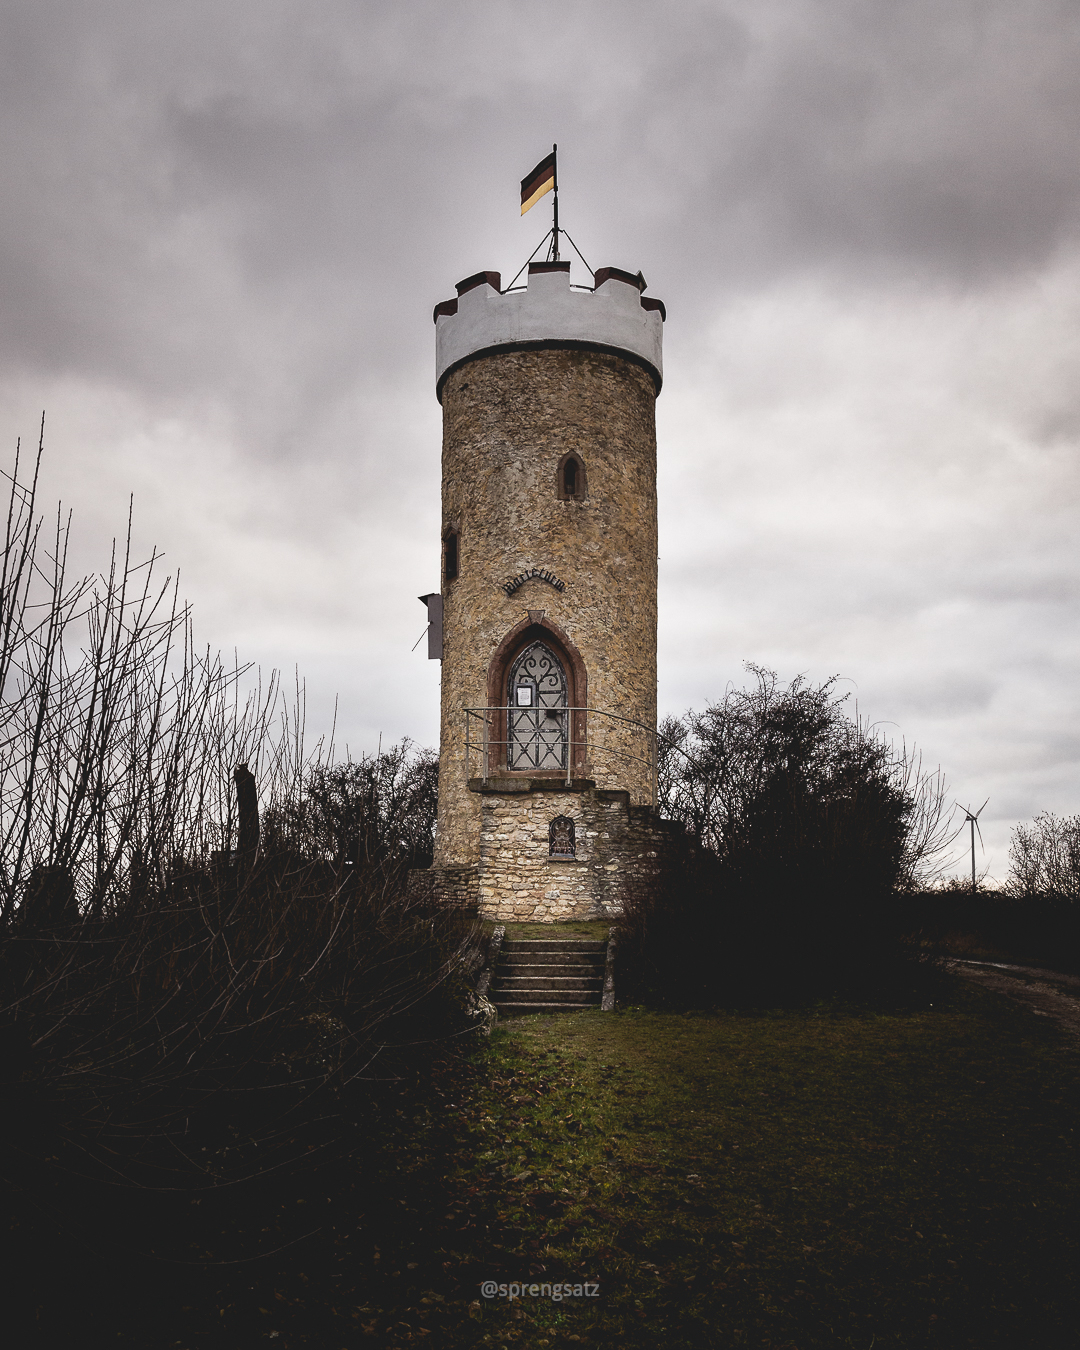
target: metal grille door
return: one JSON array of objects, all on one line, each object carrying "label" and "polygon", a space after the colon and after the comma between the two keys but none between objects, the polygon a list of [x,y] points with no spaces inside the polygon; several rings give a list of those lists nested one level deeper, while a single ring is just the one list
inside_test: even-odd
[{"label": "metal grille door", "polygon": [[515,770],[565,770],[567,763],[567,681],[563,666],[554,652],[543,643],[537,641],[523,651],[511,668],[508,691],[508,768]]}]

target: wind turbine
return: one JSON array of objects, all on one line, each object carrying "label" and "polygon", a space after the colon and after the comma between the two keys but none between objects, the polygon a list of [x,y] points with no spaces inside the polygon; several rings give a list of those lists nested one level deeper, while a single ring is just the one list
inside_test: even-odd
[{"label": "wind turbine", "polygon": [[986,799],[978,811],[972,814],[969,808],[960,808],[965,811],[966,821],[971,827],[971,857],[972,893],[974,894],[976,890],[975,838],[975,834],[978,829],[980,845],[982,847],[981,830],[978,824],[978,818],[990,799]]}]

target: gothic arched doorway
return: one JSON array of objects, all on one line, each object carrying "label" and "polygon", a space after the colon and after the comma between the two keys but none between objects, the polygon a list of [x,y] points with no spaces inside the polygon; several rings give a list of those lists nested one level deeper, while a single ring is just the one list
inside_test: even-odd
[{"label": "gothic arched doorway", "polygon": [[507,767],[511,770],[564,770],[567,766],[568,744],[568,684],[566,672],[554,650],[544,641],[534,641],[519,654],[510,667],[507,688]]},{"label": "gothic arched doorway", "polygon": [[[506,634],[493,654],[488,670],[488,704],[492,711],[488,734],[498,767],[508,771],[556,774],[579,770],[585,765],[587,730],[585,709],[588,703],[588,675],[580,653],[566,634],[540,614],[530,611],[529,616]],[[514,705],[514,675],[521,657],[538,644],[555,658],[562,673],[566,694],[564,706],[571,710],[564,715],[567,725],[563,732],[567,745],[568,756],[542,771],[533,767],[513,768],[510,753],[510,710]]]}]

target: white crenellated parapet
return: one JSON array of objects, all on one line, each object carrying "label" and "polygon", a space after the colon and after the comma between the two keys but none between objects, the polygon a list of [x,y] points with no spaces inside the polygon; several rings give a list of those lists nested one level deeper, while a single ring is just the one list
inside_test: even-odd
[{"label": "white crenellated parapet", "polygon": [[569,261],[530,264],[527,289],[500,292],[500,273],[481,272],[457,284],[458,298],[436,305],[436,372],[439,397],[447,374],[464,362],[499,348],[523,349],[532,346],[566,345],[618,352],[648,367],[659,389],[662,379],[662,336],[665,313],[662,302],[642,295],[644,278],[615,268],[601,268],[595,275],[595,290],[571,289]]}]

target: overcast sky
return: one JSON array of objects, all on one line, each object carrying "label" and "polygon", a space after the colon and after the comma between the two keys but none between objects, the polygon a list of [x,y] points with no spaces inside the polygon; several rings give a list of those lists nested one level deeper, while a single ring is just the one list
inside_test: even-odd
[{"label": "overcast sky", "polygon": [[134,492],[137,548],[160,547],[180,574],[203,641],[307,677],[310,732],[322,730],[339,695],[339,735],[356,752],[404,735],[436,743],[439,665],[410,650],[426,621],[416,596],[438,586],[440,410],[434,395],[432,306],[472,271],[499,268],[508,282],[550,224],[548,200],[520,219],[517,181],[559,141],[561,218],[591,264],[640,269],[667,307],[664,389],[658,405],[660,520],[660,709],[676,712],[717,697],[754,660],[788,677],[842,675],[862,712],[942,766],[956,798],[985,808],[985,866],[1004,877],[1010,827],[1044,809],[1080,812],[1080,727],[1077,445],[1080,429],[1080,12],[1074,0],[748,0],[547,4],[332,0],[0,0],[0,140],[4,186],[0,246],[0,424],[9,456],[47,410],[46,495],[74,506],[78,562],[100,568]]}]

